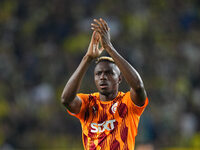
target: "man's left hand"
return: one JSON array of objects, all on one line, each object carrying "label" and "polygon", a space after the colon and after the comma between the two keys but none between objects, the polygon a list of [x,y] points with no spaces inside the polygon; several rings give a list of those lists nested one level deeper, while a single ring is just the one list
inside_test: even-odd
[{"label": "man's left hand", "polygon": [[107,24],[106,21],[101,18],[99,19],[94,19],[94,23],[91,23],[91,29],[99,33],[99,34],[101,38],[100,40],[101,42],[102,47],[105,49],[108,47],[111,47],[112,45],[110,41],[110,29]]}]

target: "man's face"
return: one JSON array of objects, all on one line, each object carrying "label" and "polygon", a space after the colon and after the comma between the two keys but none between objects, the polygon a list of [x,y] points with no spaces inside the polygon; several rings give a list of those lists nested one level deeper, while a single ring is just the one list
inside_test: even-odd
[{"label": "man's face", "polygon": [[103,95],[104,95],[108,96],[109,94],[114,93],[117,91],[118,91],[119,84],[121,81],[121,77],[119,68],[113,63],[106,61],[102,61],[97,64],[94,70],[94,78],[96,86],[99,92]]}]

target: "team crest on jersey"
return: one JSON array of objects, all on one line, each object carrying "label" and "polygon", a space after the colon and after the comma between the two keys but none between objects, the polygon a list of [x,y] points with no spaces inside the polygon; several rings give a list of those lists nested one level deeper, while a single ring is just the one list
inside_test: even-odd
[{"label": "team crest on jersey", "polygon": [[118,102],[117,102],[113,104],[111,108],[112,113],[114,114],[116,112],[118,104]]}]

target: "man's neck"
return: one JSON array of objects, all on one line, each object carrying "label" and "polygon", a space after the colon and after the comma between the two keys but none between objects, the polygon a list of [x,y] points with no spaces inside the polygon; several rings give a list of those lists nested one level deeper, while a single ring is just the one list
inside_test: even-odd
[{"label": "man's neck", "polygon": [[107,95],[101,94],[100,92],[100,96],[99,96],[101,101],[111,101],[117,97],[118,93],[118,91],[114,92],[116,93],[111,93]]}]

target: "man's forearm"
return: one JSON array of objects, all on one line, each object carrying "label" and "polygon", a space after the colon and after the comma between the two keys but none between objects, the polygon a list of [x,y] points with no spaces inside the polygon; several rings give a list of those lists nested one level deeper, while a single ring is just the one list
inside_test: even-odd
[{"label": "man's forearm", "polygon": [[88,55],[84,56],[81,62],[76,70],[70,78],[67,83],[64,89],[61,97],[62,99],[62,103],[65,104],[70,104],[70,103],[75,97],[80,88],[81,83],[82,79],[86,72],[89,65],[92,60],[92,58],[88,57],[90,56],[86,56]]},{"label": "man's forearm", "polygon": [[105,47],[106,50],[113,59],[115,62],[117,66],[118,66],[124,77],[127,82],[131,87],[132,88],[136,90],[139,88],[143,87],[143,83],[137,71],[122,57],[115,49],[112,45],[108,45],[110,46]]}]

